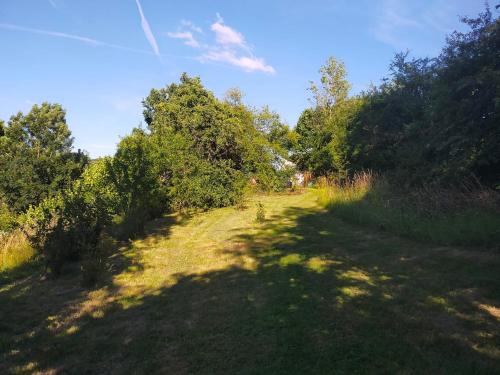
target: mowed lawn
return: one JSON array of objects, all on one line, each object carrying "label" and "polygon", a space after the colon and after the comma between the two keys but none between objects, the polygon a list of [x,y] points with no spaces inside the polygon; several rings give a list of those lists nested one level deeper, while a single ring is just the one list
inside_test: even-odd
[{"label": "mowed lawn", "polygon": [[[150,223],[147,236],[124,246],[109,258],[110,269],[100,284],[91,290],[81,287],[77,265],[71,266],[59,280],[43,280],[41,266],[34,265],[0,276],[0,373],[101,374],[267,373],[271,374],[340,373],[424,373],[429,374],[500,373],[500,256],[498,251],[435,247],[417,243],[346,224],[317,205],[314,190],[301,194],[258,196],[248,201],[246,210],[223,208],[189,217],[172,215]],[[267,221],[255,223],[257,201],[264,205]]]}]

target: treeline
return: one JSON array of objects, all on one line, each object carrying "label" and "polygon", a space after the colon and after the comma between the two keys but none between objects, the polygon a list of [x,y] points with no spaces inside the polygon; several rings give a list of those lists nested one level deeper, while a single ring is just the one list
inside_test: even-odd
[{"label": "treeline", "polygon": [[462,20],[470,29],[467,33],[454,32],[448,38],[439,56],[435,58],[410,58],[408,53],[397,54],[390,66],[390,77],[359,95],[348,97],[349,87],[344,64],[332,57],[320,71],[321,77],[319,84],[312,84],[313,106],[302,113],[295,129],[298,135],[294,157],[301,169],[311,171],[317,176],[329,175],[340,180],[367,169],[382,173],[401,186],[416,186],[430,183],[451,186],[471,177],[490,187],[500,188],[500,21],[487,10],[476,18],[466,18]]},{"label": "treeline", "polygon": [[146,221],[167,211],[183,209],[206,209],[231,205],[242,199],[251,179],[258,182],[257,188],[266,191],[278,191],[285,187],[294,170],[284,165],[291,132],[276,113],[265,107],[261,110],[252,109],[242,104],[242,94],[236,89],[231,89],[224,100],[220,100],[202,86],[200,79],[182,74],[179,84],[171,84],[161,89],[153,89],[143,103],[146,128],[137,128],[119,142],[115,156],[90,161],[86,153],[72,151],[72,138],[65,120],[65,113],[59,105],[45,103],[40,106],[35,105],[27,115],[19,113],[2,125],[0,157],[1,230],[18,229],[24,233],[36,251],[43,256],[49,271],[55,275],[59,274],[64,263],[72,259],[83,259],[84,273],[91,274],[102,261],[99,248],[104,232],[120,239],[128,239],[142,232]]}]

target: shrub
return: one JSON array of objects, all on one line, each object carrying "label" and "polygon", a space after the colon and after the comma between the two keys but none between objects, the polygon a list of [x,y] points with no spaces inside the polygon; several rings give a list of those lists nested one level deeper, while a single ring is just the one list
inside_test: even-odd
[{"label": "shrub", "polygon": [[242,199],[246,182],[244,175],[240,172],[230,167],[228,162],[221,161],[212,163],[202,159],[198,159],[190,163],[188,169],[192,170],[188,173],[178,173],[181,171],[176,171],[172,181],[172,185],[169,191],[175,209],[198,208],[204,210],[212,208],[223,207],[233,205]]},{"label": "shrub", "polygon": [[258,187],[260,191],[267,192],[277,192],[284,191],[288,187],[291,180],[296,171],[295,168],[291,168],[287,167],[276,170],[270,166],[266,168],[261,169],[257,172],[256,177],[258,181]]},{"label": "shrub", "polygon": [[257,205],[256,218],[256,222],[261,223],[265,221],[265,210],[263,204],[260,202],[259,201]]},{"label": "shrub", "polygon": [[146,221],[150,218],[146,209],[144,208],[138,207],[133,209],[127,213],[118,215],[113,218],[113,224],[110,231],[116,239],[122,241],[126,241],[130,239],[134,239],[138,236],[143,235]]},{"label": "shrub", "polygon": [[105,226],[110,220],[110,215],[104,199],[98,194],[94,194],[83,181],[79,179],[71,189],[55,197],[44,200],[40,205],[30,208],[22,220],[22,227],[33,247],[43,255],[48,271],[55,276],[59,275],[63,265],[66,261],[80,259],[94,252],[97,246],[101,233]]}]

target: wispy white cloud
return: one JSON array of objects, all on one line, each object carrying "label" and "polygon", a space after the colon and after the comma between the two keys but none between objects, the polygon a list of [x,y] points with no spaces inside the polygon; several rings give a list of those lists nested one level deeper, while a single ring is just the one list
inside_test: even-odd
[{"label": "wispy white cloud", "polygon": [[149,23],[144,15],[142,8],[142,7],[139,0],[136,0],[136,2],[140,16],[141,20],[141,25],[144,33],[148,41],[152,48],[155,55],[160,56],[160,52],[155,38],[153,33],[150,27]]},{"label": "wispy white cloud", "polygon": [[179,31],[166,33],[169,37],[183,40],[185,44],[191,47],[199,49],[204,52],[196,58],[201,62],[220,62],[232,65],[242,69],[247,72],[253,72],[258,71],[271,74],[276,72],[272,66],[267,64],[263,58],[255,57],[252,52],[252,48],[247,42],[243,34],[231,27],[225,24],[223,19],[218,13],[216,14],[217,20],[211,24],[210,29],[214,34],[215,42],[210,44],[200,43],[189,29],[202,34],[201,28],[197,28],[192,22],[184,20],[180,21],[182,26]]},{"label": "wispy white cloud", "polygon": [[48,1],[52,7],[56,9],[58,8],[57,4],[55,0],[48,0]]},{"label": "wispy white cloud", "polygon": [[105,47],[127,51],[136,53],[147,54],[152,54],[152,52],[144,50],[132,48],[120,45],[109,43],[99,40],[83,36],[61,32],[54,31],[48,30],[25,27],[17,25],[4,23],[0,23],[0,28],[17,31],[25,32],[35,34],[43,35],[60,38],[68,39],[77,41],[93,46],[98,46]]},{"label": "wispy white cloud", "polygon": [[242,47],[246,47],[246,43],[244,38],[242,34],[228,26],[224,24],[219,20],[211,25],[211,29],[215,34],[216,40],[220,45],[227,46],[234,45]]},{"label": "wispy white cloud", "polygon": [[203,34],[203,30],[192,22],[188,20],[181,20],[181,25],[198,33]]},{"label": "wispy white cloud", "polygon": [[434,29],[446,34],[453,32],[454,28],[453,25],[453,21],[455,21],[459,18],[457,10],[451,2],[444,0],[438,0],[424,11],[422,17],[424,22],[434,28]]},{"label": "wispy white cloud", "polygon": [[372,30],[375,38],[384,43],[397,48],[402,48],[415,47],[412,42],[416,39],[417,36],[430,30],[434,30],[443,34],[453,31],[452,20],[457,18],[456,10],[449,1],[441,0],[433,0],[429,3],[425,2],[425,6],[418,2],[414,3],[410,3],[397,0],[382,0],[378,9],[378,13],[375,18],[375,24]]},{"label": "wispy white cloud", "polygon": [[222,50],[218,51],[209,51],[198,58],[201,61],[211,61],[224,62],[239,67],[248,72],[261,71],[266,73],[275,74],[275,69],[271,66],[266,64],[264,59],[251,56],[237,56],[235,52],[230,50]]},{"label": "wispy white cloud", "polygon": [[184,44],[191,47],[195,48],[199,48],[200,47],[200,43],[196,40],[191,32],[187,31],[183,31],[179,32],[168,32],[167,35],[172,38],[184,40]]}]

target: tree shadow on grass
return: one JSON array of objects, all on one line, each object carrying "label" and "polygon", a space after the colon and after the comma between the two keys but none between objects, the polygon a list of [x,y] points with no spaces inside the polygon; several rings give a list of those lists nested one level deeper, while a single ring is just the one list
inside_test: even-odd
[{"label": "tree shadow on grass", "polygon": [[[2,348],[5,352],[0,370],[25,373],[51,371],[58,373],[350,373],[494,373],[500,371],[500,348],[498,307],[500,302],[499,261],[476,259],[473,263],[468,255],[445,248],[431,248],[395,238],[358,230],[317,209],[290,208],[270,218],[253,232],[233,235],[234,246],[221,250],[221,255],[234,257],[234,265],[225,269],[193,274],[176,274],[174,284],[119,299],[112,299],[113,281],[95,293],[102,294],[98,307],[91,304],[97,299],[55,283],[48,299],[37,294],[47,292],[47,286],[23,291],[22,284],[1,292],[0,297],[13,305],[5,311],[13,315],[15,307],[22,314],[2,323],[10,330],[3,337]],[[33,300],[52,305],[58,287],[68,295],[42,314],[32,311]],[[50,318],[64,311],[68,321],[58,320],[59,328]],[[69,313],[74,305],[80,305],[78,312]]]},{"label": "tree shadow on grass", "polygon": [[[90,312],[95,315],[96,309],[92,308],[92,303],[99,304],[106,303],[106,296],[113,294],[118,287],[114,283],[114,277],[131,269],[137,270],[142,268],[140,260],[132,250],[132,241],[113,241],[108,253],[104,254],[106,258],[106,270],[99,276],[97,284],[89,288],[82,285],[80,262],[72,261],[65,264],[61,274],[56,280],[45,273],[45,268],[41,259],[37,258],[18,267],[0,273],[0,373],[32,373],[40,370],[38,364],[38,356],[47,357],[44,361],[49,364],[54,357],[46,355],[53,350],[57,351],[59,346],[57,338],[60,334],[61,329],[74,330],[76,326],[70,323],[83,319]],[[153,242],[169,236],[171,227],[176,224],[182,225],[184,220],[176,215],[168,215],[149,222],[146,226],[146,232],[139,237]],[[58,336],[53,333],[59,331]]]}]

